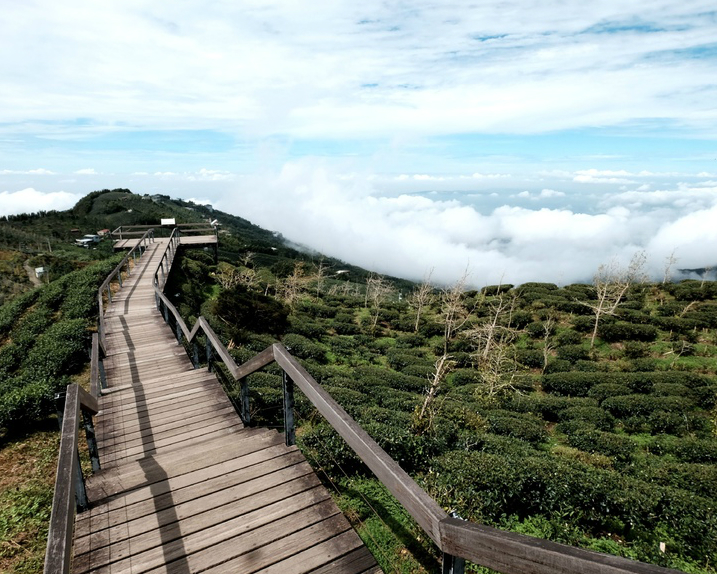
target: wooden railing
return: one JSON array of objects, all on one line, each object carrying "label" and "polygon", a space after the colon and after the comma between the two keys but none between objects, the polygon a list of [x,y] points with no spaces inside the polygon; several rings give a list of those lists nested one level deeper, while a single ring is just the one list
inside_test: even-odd
[{"label": "wooden railing", "polygon": [[274,344],[245,363],[238,365],[204,317],[200,316],[192,329],[188,328],[175,307],[164,294],[156,280],[155,293],[158,308],[175,333],[179,344],[185,344],[195,367],[199,367],[197,338],[200,332],[204,334],[206,363],[211,371],[215,354],[221,360],[240,390],[240,399],[237,410],[244,424],[250,424],[250,413],[248,376],[275,361],[283,370],[284,418],[285,441],[289,445],[294,444],[294,387],[296,385],[366,465],[402,505],[443,553],[443,573],[462,574],[466,560],[508,574],[665,574],[678,571],[497,529],[463,520],[449,514],[404,471],[328,393],[281,344]]},{"label": "wooden railing", "polygon": [[173,233],[175,229],[179,229],[182,235],[217,235],[217,228],[209,223],[186,223],[182,224],[177,224],[169,226],[151,225],[143,225],[121,226],[112,231],[110,235],[113,240],[123,240],[141,236],[147,229],[153,229],[157,237],[166,237]]},{"label": "wooden railing", "polygon": [[78,449],[79,443],[78,431],[81,421],[85,429],[93,470],[99,470],[99,460],[92,422],[92,416],[99,410],[96,398],[77,385],[70,383],[64,396],[58,396],[60,403],[64,403],[58,413],[60,417],[61,435],[57,472],[45,560],[44,574],[69,574],[72,551],[72,542],[75,512],[87,508],[88,503]]}]

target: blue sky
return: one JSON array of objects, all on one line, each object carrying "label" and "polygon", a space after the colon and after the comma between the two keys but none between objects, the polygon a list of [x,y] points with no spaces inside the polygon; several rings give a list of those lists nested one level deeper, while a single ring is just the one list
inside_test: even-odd
[{"label": "blue sky", "polygon": [[297,1],[218,1],[210,3],[135,0],[102,3],[29,1],[6,6],[0,29],[0,214],[70,206],[79,197],[95,189],[117,187],[207,201],[308,245],[380,271],[420,278],[431,266],[438,281],[449,282],[470,266],[474,284],[536,280],[571,281],[589,279],[599,264],[645,249],[655,276],[673,250],[681,267],[713,265],[717,209],[717,9],[708,1],[596,2],[541,0],[466,2],[334,2],[315,10]]}]

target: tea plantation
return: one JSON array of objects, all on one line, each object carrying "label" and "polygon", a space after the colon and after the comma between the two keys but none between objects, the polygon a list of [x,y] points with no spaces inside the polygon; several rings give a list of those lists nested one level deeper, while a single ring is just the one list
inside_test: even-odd
[{"label": "tea plantation", "polygon": [[[612,308],[596,317],[601,295],[596,285],[495,285],[471,291],[462,280],[451,286],[435,286],[379,276],[340,261],[305,252],[240,218],[168,198],[149,200],[120,189],[92,193],[72,210],[18,217],[0,223],[0,241],[7,250],[22,240],[25,251],[17,260],[36,257],[59,271],[47,285],[33,289],[19,281],[8,283],[0,320],[0,571],[37,573],[41,568],[56,446],[52,394],[70,381],[86,378],[89,340],[96,323],[96,289],[119,260],[107,251],[87,253],[69,247],[71,227],[85,231],[127,223],[152,223],[161,215],[197,222],[211,215],[222,222],[218,262],[204,250],[180,251],[165,290],[190,325],[203,314],[240,363],[279,340],[394,459],[446,508],[465,518],[510,530],[697,573],[716,573],[717,549],[717,283],[691,280],[669,283],[632,282]],[[433,572],[439,568],[439,556],[419,528],[299,393],[297,441],[386,572]],[[282,426],[281,371],[274,365],[249,377],[253,425]],[[42,251],[48,239],[53,253]]]}]

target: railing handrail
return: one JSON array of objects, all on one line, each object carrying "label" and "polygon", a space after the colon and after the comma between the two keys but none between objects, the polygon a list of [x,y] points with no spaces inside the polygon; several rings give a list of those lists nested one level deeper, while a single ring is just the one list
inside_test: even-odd
[{"label": "railing handrail", "polygon": [[78,480],[79,456],[78,449],[79,439],[78,435],[81,410],[93,415],[99,411],[97,399],[76,384],[69,384],[67,388],[62,425],[54,495],[49,528],[44,569],[44,574],[66,574],[70,572],[74,518],[76,510],[75,495]]},{"label": "railing handrail", "polygon": [[[192,343],[199,331],[203,332],[235,380],[239,381],[275,361],[359,457],[401,504],[444,554],[461,558],[498,571],[538,574],[570,574],[577,572],[588,574],[679,574],[678,571],[633,560],[570,546],[530,536],[505,531],[452,517],[400,467],[330,395],[280,343],[274,344],[241,365],[237,364],[204,317],[200,316],[191,331],[167,297],[155,286],[156,297],[174,317],[176,324],[188,343]],[[248,408],[242,405],[243,417],[248,416]],[[247,392],[243,383],[242,394]]]}]

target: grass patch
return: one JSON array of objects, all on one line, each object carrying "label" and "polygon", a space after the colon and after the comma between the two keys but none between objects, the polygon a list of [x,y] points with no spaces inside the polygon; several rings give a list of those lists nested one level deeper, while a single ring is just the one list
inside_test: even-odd
[{"label": "grass patch", "polygon": [[[59,432],[41,429],[29,435],[6,443],[0,451],[0,571],[7,574],[25,574],[42,572],[53,493],[59,443]],[[46,427],[56,426],[56,420],[48,419]]]}]

